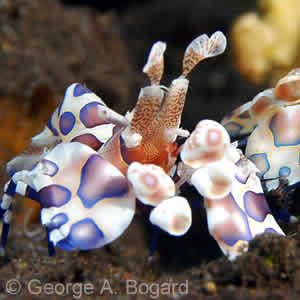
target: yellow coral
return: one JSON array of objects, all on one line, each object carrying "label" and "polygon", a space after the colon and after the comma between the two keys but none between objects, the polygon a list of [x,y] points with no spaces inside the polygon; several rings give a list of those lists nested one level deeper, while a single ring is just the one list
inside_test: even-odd
[{"label": "yellow coral", "polygon": [[242,74],[246,76],[251,82],[259,83],[263,81],[266,74],[272,71],[271,78],[272,82],[276,81],[297,64],[297,56],[300,46],[300,0],[259,0],[258,4],[261,13],[247,13],[239,17],[233,26],[231,35],[234,59],[235,63]]}]

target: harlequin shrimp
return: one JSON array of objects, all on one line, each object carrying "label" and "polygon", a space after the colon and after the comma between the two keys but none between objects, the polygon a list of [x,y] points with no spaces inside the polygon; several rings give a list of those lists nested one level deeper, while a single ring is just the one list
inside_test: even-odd
[{"label": "harlequin shrimp", "polygon": [[[247,141],[245,152],[246,156],[257,166],[260,171],[265,190],[268,192],[279,188],[282,182],[287,183],[288,187],[282,191],[289,191],[294,188],[300,180],[300,168],[299,164],[300,142],[300,129],[299,125],[300,115],[300,108],[299,104],[300,94],[300,69],[294,69],[284,77],[278,81],[275,87],[266,90],[260,93],[252,100],[243,105],[232,114],[224,118],[222,123],[231,135],[234,137],[244,133],[251,133]],[[295,217],[287,217],[292,221],[296,221]]]},{"label": "harlequin shrimp", "polygon": [[[75,83],[68,87],[63,101],[52,115],[44,130],[33,138],[27,150],[7,163],[7,172],[11,178],[5,186],[0,208],[0,216],[3,220],[0,251],[4,252],[11,220],[15,193],[26,196],[40,203],[41,223],[47,228],[49,254],[54,255],[55,245],[65,250],[85,250],[103,247],[118,238],[129,226],[135,213],[136,199],[152,208],[149,218],[151,223],[172,235],[179,236],[185,234],[190,228],[192,221],[191,208],[186,198],[180,196],[180,188],[185,181],[191,184],[205,199],[209,229],[223,251],[230,258],[234,258],[247,248],[248,242],[258,234],[270,231],[284,234],[273,217],[264,198],[259,180],[256,175],[257,168],[230,142],[228,133],[218,122],[207,120],[200,122],[190,136],[188,131],[180,128],[181,118],[189,82],[186,77],[197,64],[204,59],[222,54],[226,47],[226,37],[220,32],[216,32],[210,38],[204,34],[193,40],[186,49],[183,59],[183,72],[167,89],[159,84],[164,70],[164,55],[166,44],[158,41],[153,45],[143,72],[148,75],[151,84],[141,89],[136,106],[125,117],[112,110],[97,96],[81,84]],[[183,145],[178,146],[177,137],[187,138]]]},{"label": "harlequin shrimp", "polygon": [[222,125],[212,120],[204,120],[199,122],[196,128],[188,138],[184,144],[180,155],[182,160],[179,170],[181,176],[185,177],[187,173],[187,179],[203,197],[206,209],[208,228],[210,233],[218,243],[222,251],[231,259],[233,259],[244,251],[247,251],[249,242],[257,235],[267,232],[272,232],[284,235],[284,234],[276,222],[265,199],[260,181],[256,174],[258,170],[254,164],[245,157],[237,147],[237,143],[230,143],[230,138],[228,133]]}]

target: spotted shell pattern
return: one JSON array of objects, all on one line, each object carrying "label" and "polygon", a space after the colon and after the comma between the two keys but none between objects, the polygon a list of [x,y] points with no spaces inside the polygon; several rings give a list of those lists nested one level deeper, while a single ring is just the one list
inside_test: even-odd
[{"label": "spotted shell pattern", "polygon": [[80,84],[74,83],[66,91],[65,97],[56,111],[55,111],[47,125],[54,135],[60,136],[64,142],[71,142],[76,141],[87,145],[97,151],[113,134],[113,129],[114,125],[99,116],[98,111],[107,105],[97,96],[88,89]]},{"label": "spotted shell pattern", "polygon": [[[258,170],[254,164],[250,161],[233,145],[228,145],[229,135],[227,138],[223,138],[224,147],[224,151],[222,155],[214,156],[216,161],[208,161],[193,172],[190,181],[198,191],[204,198],[206,209],[208,226],[210,234],[215,238],[223,252],[232,260],[248,249],[248,243],[257,235],[267,232],[271,232],[283,235],[284,234],[272,215],[270,209],[264,196],[260,180],[256,174]],[[203,122],[210,122],[212,128],[216,127],[214,123],[208,120],[200,122],[197,127]],[[211,145],[211,153],[214,149]],[[189,144],[189,139],[185,142]]]},{"label": "spotted shell pattern", "polygon": [[[299,166],[300,162],[299,154],[300,150],[300,125],[299,127],[300,113],[299,101],[300,93],[300,74],[299,69],[294,69],[284,77],[280,79],[274,88],[266,90],[260,93],[251,101],[247,104],[250,117],[257,123],[255,128],[248,131],[251,133],[248,139],[245,152],[246,156],[258,167],[264,180],[264,185],[267,191],[273,190],[279,187],[281,179],[286,179],[290,186],[297,184],[300,180],[300,170]],[[230,118],[224,118],[223,123],[225,127],[232,121]],[[231,135],[235,138],[235,133],[231,131]]]},{"label": "spotted shell pattern", "polygon": [[[150,80],[151,85],[141,89],[138,101],[133,110],[124,117],[107,107],[103,101],[83,85],[75,83],[68,87],[64,98],[41,133],[33,137],[29,147],[21,154],[7,163],[7,171],[11,178],[4,187],[4,192],[0,205],[0,216],[3,220],[3,228],[0,243],[0,255],[4,252],[11,219],[13,201],[16,194],[24,195],[38,202],[41,207],[41,223],[48,228],[49,249],[56,245],[65,250],[100,248],[118,238],[128,227],[134,217],[136,199],[151,207],[150,222],[172,235],[178,236],[186,233],[192,224],[192,213],[188,200],[179,195],[181,185],[186,182],[194,186],[205,200],[209,230],[225,254],[231,259],[242,253],[241,247],[247,248],[248,242],[258,234],[265,232],[283,233],[271,214],[263,195],[259,179],[256,175],[257,168],[232,144],[224,127],[216,121],[206,120],[200,121],[189,138],[189,131],[180,128],[181,118],[189,82],[186,77],[197,64],[204,59],[222,54],[226,47],[226,38],[219,30],[210,37],[204,34],[194,39],[189,45],[184,53],[182,74],[172,82],[169,88],[163,88],[159,85],[164,69],[163,60],[166,44],[160,41],[153,45],[146,64],[143,70]],[[286,141],[286,136],[277,133],[276,119],[272,126],[279,142]],[[244,112],[248,120],[248,109],[251,114],[248,106],[235,113],[240,119]],[[179,146],[176,141],[178,136],[187,138],[183,146]],[[291,143],[298,139],[296,135],[287,137]],[[179,155],[182,161],[177,166],[176,162]],[[279,121],[285,117],[278,116]]]},{"label": "spotted shell pattern", "polygon": [[296,106],[291,106],[289,107],[283,107],[271,117],[261,122],[249,137],[246,149],[246,155],[255,163],[262,173],[263,178],[267,179],[265,183],[268,190],[276,189],[279,185],[280,178],[284,178],[288,179],[290,186],[300,181],[300,159],[299,155],[300,151],[300,124],[298,124],[300,119],[300,107]]},{"label": "spotted shell pattern", "polygon": [[[59,241],[57,245],[61,248],[69,250],[74,248],[83,250],[102,247],[118,237],[129,225],[134,215],[135,209],[135,196],[124,175],[115,167],[105,160],[92,149],[83,144],[75,142],[57,145],[30,173],[34,174],[36,170],[44,170],[36,173],[39,177],[34,187],[39,192],[42,217],[42,221],[51,229],[50,240],[55,241],[55,235],[60,230],[69,232],[65,238]],[[116,226],[107,226],[111,221]]]}]

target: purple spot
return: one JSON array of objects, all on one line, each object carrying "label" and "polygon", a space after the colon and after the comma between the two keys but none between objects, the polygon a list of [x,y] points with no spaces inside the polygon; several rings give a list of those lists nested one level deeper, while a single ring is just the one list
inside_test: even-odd
[{"label": "purple spot", "polygon": [[220,208],[232,216],[223,222],[217,223],[210,227],[210,234],[219,239],[227,245],[232,246],[237,242],[241,240],[248,241],[252,239],[252,235],[250,230],[247,216],[243,210],[239,206],[230,192],[226,197],[217,200],[205,199],[206,207]]},{"label": "purple spot", "polygon": [[71,245],[74,249],[75,248],[82,250],[86,250],[96,248],[98,248],[101,241],[104,237],[104,234],[91,218],[86,218],[72,225],[70,232],[67,238],[65,239],[67,243],[67,245]]},{"label": "purple spot", "polygon": [[42,172],[44,173],[43,174],[47,175],[52,177],[56,175],[59,169],[59,168],[55,163],[51,161],[46,159],[42,159],[41,163],[45,166],[46,170]]},{"label": "purple spot", "polygon": [[80,110],[80,116],[79,114],[80,119],[84,125],[88,128],[91,128],[100,125],[104,124],[108,124],[111,122],[109,122],[103,118],[100,117],[98,113],[98,108],[104,105],[98,102],[91,102],[87,104]]},{"label": "purple spot", "polygon": [[228,210],[233,215],[239,215],[242,219],[244,224],[243,229],[234,222],[233,218],[228,222],[226,224],[222,224],[218,229],[219,230],[220,238],[223,242],[230,246],[233,246],[237,241],[242,240],[249,241],[252,237],[247,218],[246,214],[243,211],[236,202],[232,194],[230,192],[229,195],[223,199],[226,201],[226,209],[230,209]]},{"label": "purple spot", "polygon": [[48,122],[47,125],[47,126],[55,136],[59,136],[59,134],[57,130],[53,127],[52,122],[52,117],[51,117]]},{"label": "purple spot", "polygon": [[51,223],[47,226],[49,230],[54,230],[52,229],[58,228],[67,223],[69,220],[68,216],[64,213],[59,213],[51,219]]},{"label": "purple spot", "polygon": [[59,122],[60,130],[64,136],[65,135],[66,135],[72,130],[76,120],[74,114],[70,112],[64,112],[60,118]]},{"label": "purple spot", "polygon": [[88,93],[92,93],[89,89],[80,84],[77,84],[74,89],[73,92],[73,96],[76,97],[82,96],[84,94]]},{"label": "purple spot", "polygon": [[91,208],[100,200],[107,198],[121,197],[125,196],[128,192],[129,188],[128,183],[124,176],[111,164],[100,156],[95,154],[94,153],[87,161],[82,170],[81,182],[77,193],[81,200],[83,204],[86,208]]},{"label": "purple spot", "polygon": [[264,196],[264,194],[258,194],[251,191],[249,191],[244,194],[244,204],[246,212],[249,216],[257,221],[262,222],[263,222],[267,214],[270,213],[270,209]]},{"label": "purple spot", "polygon": [[40,203],[42,208],[48,208],[53,206],[58,207],[59,207],[65,204],[69,201],[71,200],[71,192],[65,187],[60,185],[52,184],[54,185],[50,185],[43,188],[39,191]]},{"label": "purple spot", "polygon": [[87,145],[91,148],[95,150],[96,151],[100,150],[98,149],[104,144],[96,138],[93,134],[87,133],[85,134],[83,134],[72,139],[71,142],[78,142]]},{"label": "purple spot", "polygon": [[281,167],[279,171],[279,176],[282,177],[288,177],[290,175],[291,171],[292,170],[288,167],[284,166],[285,167]]}]

